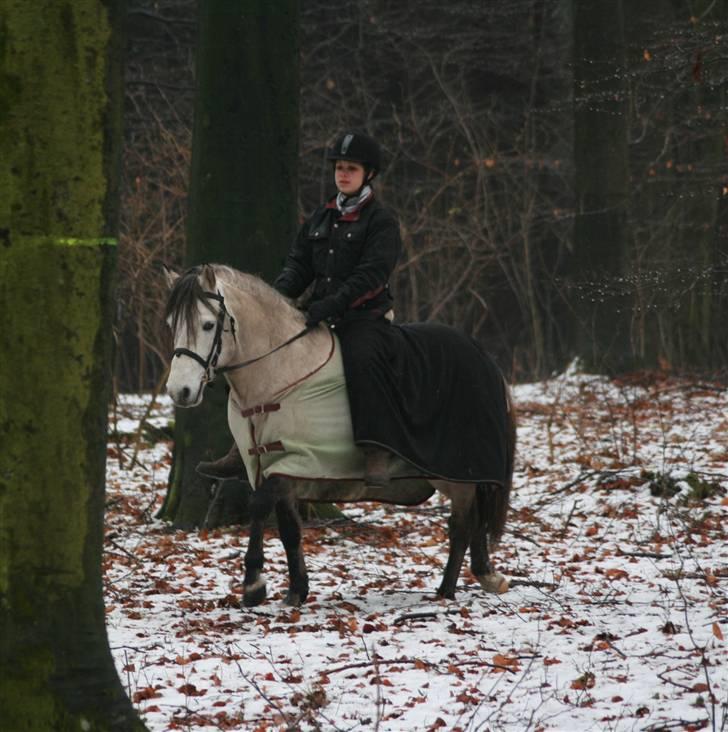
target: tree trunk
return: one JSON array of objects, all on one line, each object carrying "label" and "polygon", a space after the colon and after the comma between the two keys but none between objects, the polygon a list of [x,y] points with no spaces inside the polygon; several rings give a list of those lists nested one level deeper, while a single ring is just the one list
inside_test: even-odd
[{"label": "tree trunk", "polygon": [[631,285],[634,289],[633,344],[644,364],[697,369],[722,365],[725,348],[725,290],[720,272],[724,258],[720,238],[721,171],[724,166],[723,142],[725,133],[725,64],[719,63],[720,48],[713,40],[725,32],[727,0],[688,3],[684,0],[646,0],[625,7],[627,35],[631,53],[629,64],[633,122],[630,166],[632,179],[631,230],[633,241]]},{"label": "tree trunk", "polygon": [[721,210],[720,201],[726,194],[720,190],[721,171],[725,171],[727,122],[725,110],[726,64],[725,39],[721,48],[715,40],[725,38],[728,24],[728,2],[724,0],[701,0],[687,5],[696,17],[691,26],[694,36],[689,63],[691,67],[691,82],[678,100],[675,111],[676,119],[695,119],[693,127],[681,147],[679,160],[692,172],[683,187],[685,199],[679,229],[682,235],[674,247],[673,256],[676,265],[691,272],[681,307],[674,319],[678,345],[675,363],[699,368],[711,366],[722,368],[725,364],[726,315],[724,293],[725,241],[721,243],[718,235]]},{"label": "tree trunk", "polygon": [[[280,270],[287,250],[295,235],[298,134],[298,0],[270,3],[265,0],[238,0],[224,3],[203,2],[199,3],[199,38],[196,61],[196,93],[187,254],[187,263],[218,262],[257,274],[270,281]],[[189,528],[202,525],[209,505],[209,481],[195,474],[196,463],[226,454],[232,440],[224,410],[227,399],[224,380],[219,378],[199,408],[176,411],[175,456],[163,517],[173,520],[176,527]]]},{"label": "tree trunk", "polygon": [[622,0],[574,0],[574,135],[576,211],[573,248],[571,304],[575,318],[574,351],[589,368],[622,368],[630,363],[629,320],[630,300],[622,280],[626,272],[630,244],[627,209],[629,198],[628,127],[625,56]]},{"label": "tree trunk", "polygon": [[113,663],[105,630],[101,575],[107,411],[110,386],[110,356],[121,109],[119,4],[94,0],[60,0],[29,3],[24,0],[5,0],[0,11],[0,90],[3,100],[0,119],[0,311],[4,314],[0,335],[0,568],[0,725],[6,730],[144,730],[122,688]]}]

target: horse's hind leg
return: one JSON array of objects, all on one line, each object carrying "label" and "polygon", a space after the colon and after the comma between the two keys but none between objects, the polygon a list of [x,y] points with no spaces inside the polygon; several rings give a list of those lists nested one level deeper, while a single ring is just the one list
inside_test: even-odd
[{"label": "horse's hind leg", "polygon": [[301,517],[296,507],[292,490],[275,505],[280,537],[286,552],[289,574],[289,588],[284,601],[287,605],[297,606],[305,602],[308,594],[308,577],[301,544],[302,532]]},{"label": "horse's hind leg", "polygon": [[484,493],[476,498],[477,508],[475,512],[477,516],[471,537],[470,545],[471,571],[486,592],[500,593],[506,592],[509,587],[508,581],[501,573],[493,571],[489,555],[488,545],[489,541],[488,500],[492,495],[490,491],[500,490],[497,486],[477,486],[476,491]]},{"label": "horse's hind leg", "polygon": [[247,551],[245,557],[245,569],[243,601],[245,606],[250,607],[258,605],[264,601],[266,596],[266,584],[262,571],[264,559],[263,544],[265,521],[280,498],[281,481],[277,478],[271,478],[265,480],[261,486],[254,491],[250,504],[250,532]]},{"label": "horse's hind leg", "polygon": [[437,488],[451,499],[451,514],[448,521],[449,527],[449,554],[442,581],[436,594],[453,600],[465,553],[470,543],[474,526],[475,510],[475,486],[470,484],[437,483]]}]

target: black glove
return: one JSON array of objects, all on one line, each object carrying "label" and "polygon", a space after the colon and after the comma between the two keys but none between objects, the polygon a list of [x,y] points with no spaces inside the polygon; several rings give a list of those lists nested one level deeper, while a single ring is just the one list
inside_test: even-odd
[{"label": "black glove", "polygon": [[335,297],[330,296],[314,302],[309,307],[307,313],[306,326],[311,327],[318,325],[321,321],[335,318],[340,315],[342,309],[339,303]]},{"label": "black glove", "polygon": [[276,279],[273,284],[274,289],[287,298],[294,299],[300,294],[300,287],[296,287],[296,280],[295,273],[288,268],[284,268],[283,270]]}]

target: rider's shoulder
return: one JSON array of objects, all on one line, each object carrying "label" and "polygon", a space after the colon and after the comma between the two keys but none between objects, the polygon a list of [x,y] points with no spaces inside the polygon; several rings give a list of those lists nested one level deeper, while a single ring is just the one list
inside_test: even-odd
[{"label": "rider's shoulder", "polygon": [[363,211],[366,211],[371,217],[375,217],[379,219],[396,219],[397,218],[393,210],[384,204],[377,198],[373,198],[364,208]]},{"label": "rider's shoulder", "polygon": [[399,221],[397,215],[393,210],[386,206],[376,199],[371,202],[370,212],[370,222],[381,225],[390,224],[399,225]]}]

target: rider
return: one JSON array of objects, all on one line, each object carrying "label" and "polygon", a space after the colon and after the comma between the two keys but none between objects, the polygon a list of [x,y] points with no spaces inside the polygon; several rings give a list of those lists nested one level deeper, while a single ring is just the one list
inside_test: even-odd
[{"label": "rider", "polygon": [[[355,441],[364,448],[366,459],[365,483],[379,487],[387,484],[389,455],[372,436],[377,434],[378,413],[373,379],[379,363],[387,359],[377,348],[391,320],[392,299],[389,288],[389,281],[400,253],[402,244],[397,219],[374,197],[373,182],[381,167],[381,151],[375,140],[359,131],[348,131],[340,136],[326,155],[332,163],[337,194],[317,208],[304,223],[288,254],[282,271],[273,284],[276,289],[289,298],[297,298],[313,285],[306,307],[307,325],[314,326],[324,322],[335,329],[341,343]],[[227,456],[211,463],[199,463],[199,471],[214,477],[234,477],[244,472],[242,460],[234,444]]]}]

